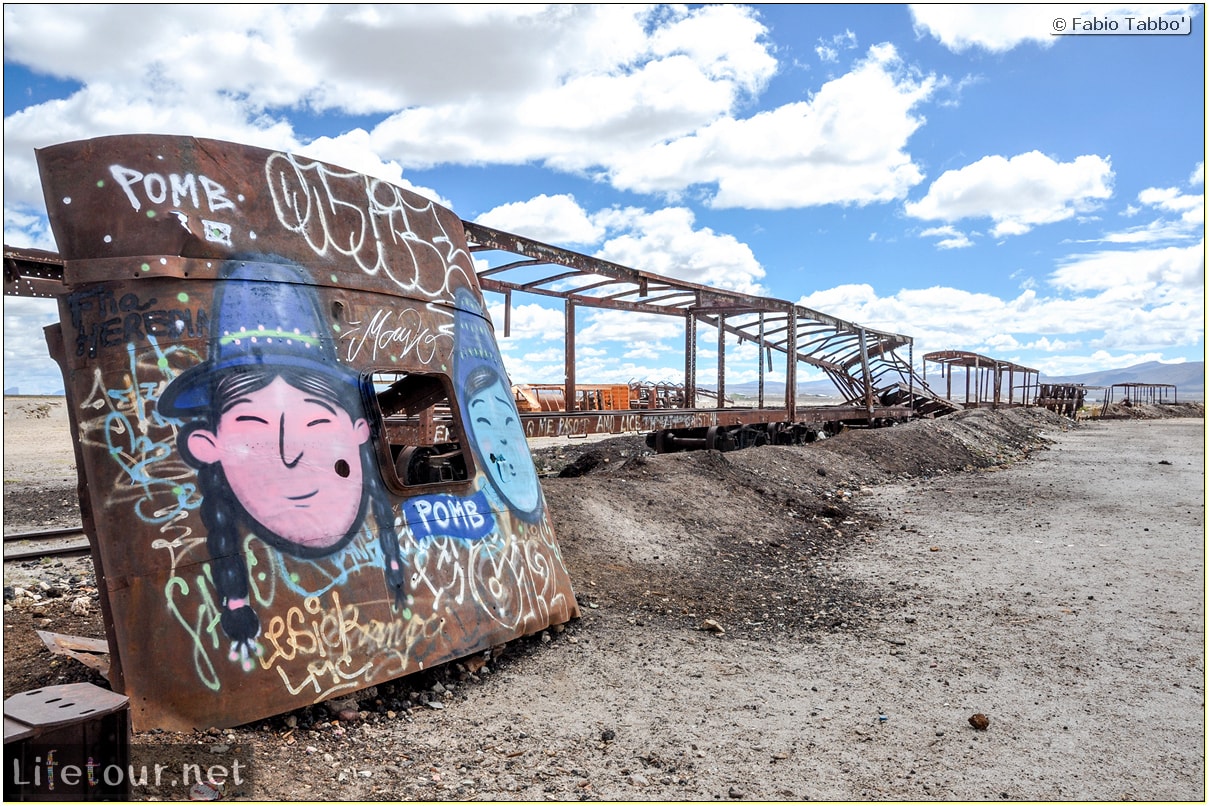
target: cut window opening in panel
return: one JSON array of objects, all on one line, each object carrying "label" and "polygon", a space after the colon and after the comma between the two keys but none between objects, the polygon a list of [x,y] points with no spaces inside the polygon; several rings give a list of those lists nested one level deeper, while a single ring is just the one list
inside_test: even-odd
[{"label": "cut window opening in panel", "polygon": [[397,370],[376,370],[366,373],[365,387],[372,403],[370,409],[375,419],[375,438],[385,481],[397,492],[408,492],[417,487],[462,483],[469,479],[471,465],[465,450],[465,442],[447,377],[437,374],[408,372]]}]

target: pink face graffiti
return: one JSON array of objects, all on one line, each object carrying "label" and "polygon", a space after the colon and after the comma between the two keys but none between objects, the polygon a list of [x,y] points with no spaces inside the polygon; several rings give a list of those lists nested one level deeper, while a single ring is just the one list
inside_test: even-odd
[{"label": "pink face graffiti", "polygon": [[371,436],[365,419],[354,419],[343,409],[277,378],[265,388],[236,397],[223,408],[215,431],[197,429],[188,436],[188,449],[201,464],[220,463],[232,491],[253,519],[283,539],[310,549],[324,549],[341,541],[351,529],[359,512],[363,484],[360,448]]}]

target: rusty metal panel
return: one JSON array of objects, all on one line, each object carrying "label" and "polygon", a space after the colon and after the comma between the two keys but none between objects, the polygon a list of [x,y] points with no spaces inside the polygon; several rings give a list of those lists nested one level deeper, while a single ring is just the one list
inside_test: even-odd
[{"label": "rusty metal panel", "polygon": [[57,296],[62,290],[62,264],[59,255],[42,250],[30,249],[13,249],[6,246],[4,252],[4,295],[9,296],[52,298]]},{"label": "rusty metal panel", "polygon": [[393,184],[295,155],[188,137],[134,135],[101,138],[42,149],[37,153],[51,222],[63,261],[60,364],[80,443],[81,502],[104,576],[102,594],[113,617],[111,635],[136,729],[230,726],[299,707],[461,657],[579,615],[511,395],[459,219],[450,211]]}]

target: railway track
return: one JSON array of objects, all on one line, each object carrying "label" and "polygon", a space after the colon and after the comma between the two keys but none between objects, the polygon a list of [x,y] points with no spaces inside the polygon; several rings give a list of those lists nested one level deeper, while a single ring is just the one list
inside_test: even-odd
[{"label": "railway track", "polygon": [[77,526],[6,534],[3,537],[3,561],[34,559],[49,556],[86,554],[89,550],[89,543],[82,527]]}]

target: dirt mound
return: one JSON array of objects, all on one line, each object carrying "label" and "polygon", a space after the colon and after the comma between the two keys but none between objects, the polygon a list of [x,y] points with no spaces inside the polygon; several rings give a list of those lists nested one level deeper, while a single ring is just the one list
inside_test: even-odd
[{"label": "dirt mound", "polygon": [[538,464],[548,469],[565,462],[561,477],[544,479],[543,485],[563,552],[582,599],[625,609],[634,625],[653,622],[725,632],[747,638],[787,635],[810,641],[812,630],[860,629],[868,611],[880,605],[880,593],[855,587],[831,569],[867,524],[855,517],[849,499],[864,486],[883,481],[991,467],[1017,461],[1046,446],[1045,432],[1073,428],[1073,422],[1042,409],[970,410],[945,419],[920,421],[886,429],[850,429],[831,439],[803,446],[768,446],[730,453],[711,451],[655,455],[634,437],[539,452]]},{"label": "dirt mound", "polygon": [[1096,409],[1096,414],[1105,419],[1145,419],[1149,420],[1191,417],[1204,418],[1205,410],[1203,403],[1195,401],[1175,404],[1126,403],[1122,402],[1109,404],[1103,411]]}]

